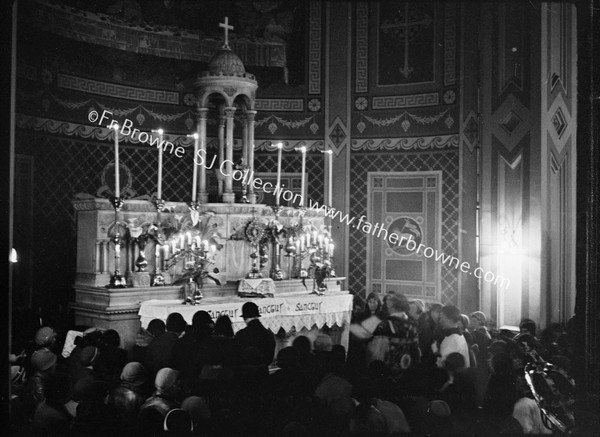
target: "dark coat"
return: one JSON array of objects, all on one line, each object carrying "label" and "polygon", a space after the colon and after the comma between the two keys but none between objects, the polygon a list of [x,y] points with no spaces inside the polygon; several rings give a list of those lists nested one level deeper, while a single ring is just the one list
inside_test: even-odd
[{"label": "dark coat", "polygon": [[173,349],[179,337],[176,333],[168,331],[153,339],[149,345],[146,352],[146,357],[144,365],[149,372],[154,376],[160,369],[171,366]]},{"label": "dark coat", "polygon": [[237,348],[240,353],[245,349],[249,347],[256,347],[261,351],[262,359],[261,364],[270,365],[273,361],[275,349],[275,338],[273,333],[268,329],[264,327],[258,319],[254,319],[249,322],[246,328],[244,328],[236,333],[235,340]]}]

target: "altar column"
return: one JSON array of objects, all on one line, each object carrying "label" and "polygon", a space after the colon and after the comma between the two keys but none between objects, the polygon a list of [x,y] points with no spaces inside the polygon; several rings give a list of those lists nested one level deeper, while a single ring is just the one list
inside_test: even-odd
[{"label": "altar column", "polygon": [[[218,125],[218,149],[219,167],[220,169],[225,157],[225,119],[224,113],[222,107],[219,108]],[[218,183],[218,195],[221,199],[223,195],[223,183],[224,175],[217,173]]]},{"label": "altar column", "polygon": [[[205,162],[207,162],[206,151],[206,127],[208,108],[200,108],[197,112],[197,129],[199,137],[199,147],[200,153]],[[198,202],[203,203],[208,203],[208,194],[206,188],[206,169],[205,165],[200,165],[199,174],[199,179]],[[199,157],[194,157],[194,165],[197,165],[196,162]]]},{"label": "altar column", "polygon": [[232,176],[233,172],[233,126],[235,107],[225,107],[226,129],[226,140],[225,144],[226,148],[226,158],[224,192],[222,196],[223,203],[235,203],[235,195],[233,192],[233,180]]},{"label": "altar column", "polygon": [[[254,170],[254,140],[255,118],[257,111],[249,110],[245,112],[247,116],[248,136],[247,135],[248,143],[248,171],[252,178]],[[251,182],[248,187],[248,198],[251,204],[257,203],[256,202],[257,197],[254,191],[254,187]]]}]

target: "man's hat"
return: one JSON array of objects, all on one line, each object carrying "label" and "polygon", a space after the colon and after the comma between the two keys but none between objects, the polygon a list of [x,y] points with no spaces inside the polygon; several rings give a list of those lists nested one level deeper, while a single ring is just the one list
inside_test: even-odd
[{"label": "man's hat", "polygon": [[260,317],[258,306],[255,303],[251,302],[246,302],[242,307],[242,313],[241,317],[244,318],[249,318]]}]

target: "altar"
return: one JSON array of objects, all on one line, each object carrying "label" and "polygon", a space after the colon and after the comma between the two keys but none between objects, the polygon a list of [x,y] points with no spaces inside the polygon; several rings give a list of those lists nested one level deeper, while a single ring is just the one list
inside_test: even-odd
[{"label": "altar", "polygon": [[[132,120],[113,119],[117,116],[105,109],[97,119],[109,129],[109,135],[114,141],[114,160],[106,165],[101,188],[94,196],[81,194],[72,202],[77,216],[77,261],[75,283],[75,299],[71,304],[76,324],[118,330],[123,348],[132,350],[138,330],[152,318],[166,319],[170,312],[181,312],[189,323],[197,310],[206,309],[214,316],[229,314],[237,331],[244,325],[238,314],[243,303],[252,296],[262,310],[262,322],[283,340],[289,341],[296,332],[306,332],[311,337],[324,328],[334,336],[334,342],[347,345],[347,332],[352,306],[352,297],[344,288],[343,278],[336,278],[331,222],[324,211],[307,208],[306,147],[292,148],[281,143],[271,145],[271,150],[277,152],[276,184],[264,180],[254,174],[254,138],[257,82],[227,45],[227,20],[224,43],[195,82],[196,131],[187,135],[194,144],[175,147],[174,137],[157,125],[148,132],[140,132],[137,143],[149,141],[150,146],[156,146],[157,183],[155,192],[135,197],[133,175],[120,164],[120,142],[132,142],[136,129],[131,133]],[[190,178],[190,202],[170,201],[163,196],[163,155],[175,152],[175,158],[193,162]],[[296,187],[282,183],[282,153],[301,153],[300,184]],[[327,151],[328,174],[325,200],[332,204],[332,151]],[[273,195],[275,205],[258,204],[263,194]],[[210,170],[216,174],[216,185],[210,185],[207,174]],[[209,151],[209,135],[216,139],[216,147]]]}]

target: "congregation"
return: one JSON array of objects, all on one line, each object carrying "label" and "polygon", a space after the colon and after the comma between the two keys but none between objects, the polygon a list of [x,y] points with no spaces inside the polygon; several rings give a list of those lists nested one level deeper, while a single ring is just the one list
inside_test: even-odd
[{"label": "congregation", "polygon": [[319,436],[448,435],[473,436],[539,434],[558,434],[540,409],[524,376],[524,366],[537,360],[552,363],[568,373],[573,359],[571,325],[552,324],[541,332],[531,319],[522,320],[518,333],[492,328],[483,311],[465,315],[456,306],[410,300],[398,293],[387,293],[383,298],[371,292],[364,307],[355,304],[352,315],[353,332],[348,349],[334,343],[325,330],[312,341],[307,336],[297,335],[290,344],[276,352],[276,334],[262,326],[257,306],[249,301],[241,308],[246,327],[234,334],[228,315],[213,320],[206,311],[198,310],[189,326],[179,313],[171,313],[165,322],[156,318],[138,333],[133,351],[124,351],[116,330],[101,330],[94,327],[72,327],[80,332],[71,351],[64,353],[65,332],[50,326],[37,326],[33,337],[14,341],[12,393],[13,433],[22,436]]}]

